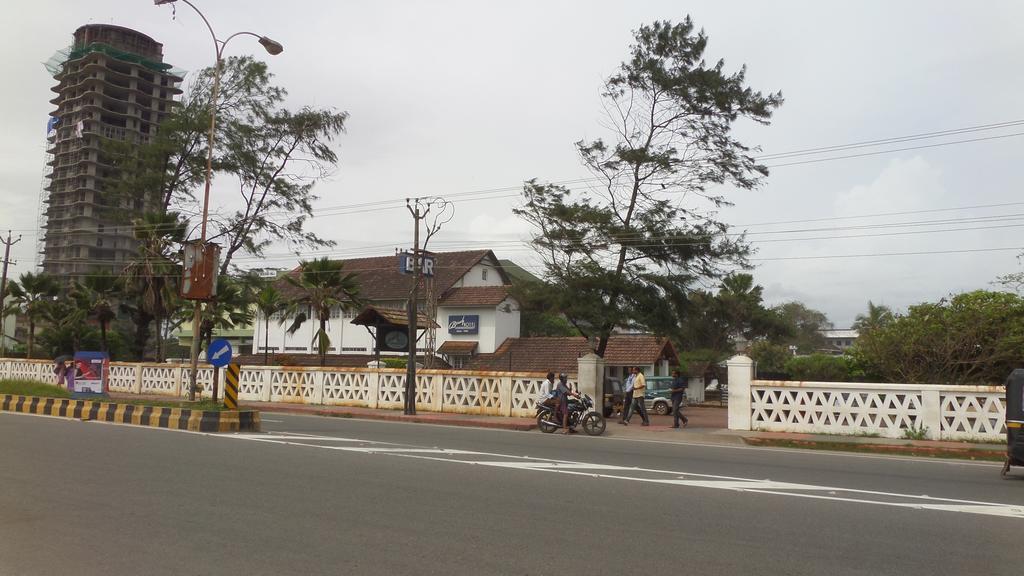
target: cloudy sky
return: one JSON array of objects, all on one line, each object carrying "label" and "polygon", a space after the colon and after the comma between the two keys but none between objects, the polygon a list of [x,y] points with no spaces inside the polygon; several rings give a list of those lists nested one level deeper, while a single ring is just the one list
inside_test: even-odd
[{"label": "cloudy sky", "polygon": [[[774,167],[764,186],[754,191],[724,191],[736,205],[721,214],[724,220],[749,233],[756,249],[754,274],[772,304],[797,299],[826,312],[839,328],[848,325],[869,299],[898,307],[988,285],[997,275],[1022,269],[1016,257],[1024,246],[1024,205],[1019,168],[1024,153],[1024,35],[1019,34],[1024,2],[756,2],[586,1],[464,2],[196,0],[221,36],[248,29],[283,42],[284,54],[267,58],[278,82],[290,91],[288,106],[315,105],[349,111],[348,133],[337,142],[341,163],[330,180],[320,184],[315,231],[338,242],[337,256],[384,255],[411,243],[411,219],[400,202],[356,212],[353,205],[418,196],[457,194],[455,218],[437,238],[436,250],[485,247],[532,268],[537,261],[519,241],[530,231],[510,213],[523,179],[568,181],[586,177],[572,142],[600,135],[600,84],[628,54],[632,29],[657,19],[681,20],[688,12],[710,35],[709,58],[724,58],[730,70],[747,63],[749,83],[759,91],[781,90],[786,100],[770,127],[739,126],[745,143],[760,146],[765,155],[983,126],[988,128],[811,155],[765,160]],[[41,64],[57,49],[68,45],[77,25],[108,22],[137,29],[164,43],[165,61],[194,72],[212,62],[212,44],[200,20],[183,5],[176,12],[147,0],[37,0],[9,13],[0,45],[5,90],[0,93],[4,137],[0,141],[0,230],[13,229],[25,237],[13,250],[15,275],[35,266],[35,218],[43,173],[45,128],[53,82]],[[297,260],[282,247],[263,260],[241,263],[291,267]],[[231,42],[228,54],[261,53],[259,46],[242,37]],[[229,185],[215,185],[214,206],[231,207]]]}]

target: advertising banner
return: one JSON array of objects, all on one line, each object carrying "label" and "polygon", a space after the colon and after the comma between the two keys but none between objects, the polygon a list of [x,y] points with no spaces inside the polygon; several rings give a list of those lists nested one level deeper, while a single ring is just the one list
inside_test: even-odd
[{"label": "advertising banner", "polygon": [[74,355],[74,369],[73,384],[69,378],[70,392],[77,393],[105,394],[107,392],[109,372],[109,359],[106,352],[79,352]]}]

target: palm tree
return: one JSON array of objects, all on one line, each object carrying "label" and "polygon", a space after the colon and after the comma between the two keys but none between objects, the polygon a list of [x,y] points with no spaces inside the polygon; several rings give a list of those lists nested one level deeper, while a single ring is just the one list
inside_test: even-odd
[{"label": "palm tree", "polygon": [[268,284],[262,288],[255,298],[255,305],[264,322],[264,365],[268,365],[269,341],[269,328],[271,317],[276,314],[284,312],[288,305],[281,292],[273,286]]},{"label": "palm tree", "polygon": [[108,330],[110,324],[116,317],[113,301],[120,292],[119,279],[106,272],[102,272],[86,276],[82,282],[75,282],[71,288],[70,295],[78,307],[88,315],[96,320],[100,330],[101,350],[105,352],[109,351]]},{"label": "palm tree", "polygon": [[187,235],[187,223],[175,212],[161,213],[147,213],[135,221],[135,238],[140,242],[137,254],[125,269],[126,282],[137,297],[136,305],[125,309],[134,309],[133,317],[137,323],[137,354],[144,350],[150,321],[156,321],[156,354],[158,362],[162,360],[162,339],[163,323],[176,307],[177,289],[181,273],[178,250]]},{"label": "palm tree", "polygon": [[310,314],[315,315],[319,323],[319,329],[314,335],[313,341],[317,345],[321,366],[325,365],[327,352],[330,342],[327,326],[333,308],[349,309],[358,305],[359,288],[355,274],[344,272],[342,262],[323,258],[300,262],[300,271],[298,277],[286,276],[287,281],[300,290],[300,294],[288,302],[288,315],[295,318],[287,330],[291,334],[295,333],[307,319]]},{"label": "palm tree", "polygon": [[27,340],[27,358],[32,358],[34,350],[34,337],[36,322],[45,317],[47,308],[59,292],[59,285],[53,277],[44,273],[36,274],[27,272],[20,275],[19,281],[12,281],[8,287],[8,292],[13,298],[13,302],[28,319],[29,329]]},{"label": "palm tree", "polygon": [[875,305],[869,300],[867,314],[858,314],[856,317],[852,327],[860,332],[868,332],[875,329],[883,327],[893,320],[894,316],[890,308],[884,305]]}]

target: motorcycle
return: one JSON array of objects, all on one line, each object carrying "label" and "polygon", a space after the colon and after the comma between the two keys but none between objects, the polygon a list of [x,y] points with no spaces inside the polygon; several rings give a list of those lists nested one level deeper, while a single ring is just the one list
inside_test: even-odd
[{"label": "motorcycle", "polygon": [[[593,398],[588,394],[570,394],[567,404],[569,429],[573,430],[581,424],[585,433],[592,436],[602,435],[606,428],[606,422],[602,414],[595,410]],[[545,433],[551,433],[563,427],[561,419],[556,419],[554,413],[556,408],[545,401],[537,402],[537,423],[540,430]]]}]

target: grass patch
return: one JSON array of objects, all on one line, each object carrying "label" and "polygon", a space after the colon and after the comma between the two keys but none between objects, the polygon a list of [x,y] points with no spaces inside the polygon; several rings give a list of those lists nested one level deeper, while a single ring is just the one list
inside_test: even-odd
[{"label": "grass patch", "polygon": [[35,381],[14,379],[0,379],[0,394],[7,394],[28,396],[49,397],[66,398],[71,396],[67,390],[54,385],[47,384]]},{"label": "grass patch", "polygon": [[[181,408],[205,411],[222,411],[227,410],[222,403],[215,403],[209,399],[192,402],[185,400],[165,400],[133,399],[118,398],[114,399],[107,399],[106,401],[121,404],[127,404],[144,406],[159,407]],[[245,408],[239,407],[240,411]]]},{"label": "grass patch", "polygon": [[835,442],[822,442],[776,439],[753,438],[745,438],[745,442],[750,445],[834,451],[899,455],[933,458],[939,458],[1001,462],[1005,461],[1005,453],[1001,451],[976,449],[972,448],[958,449],[924,449],[911,446],[862,444]]}]

